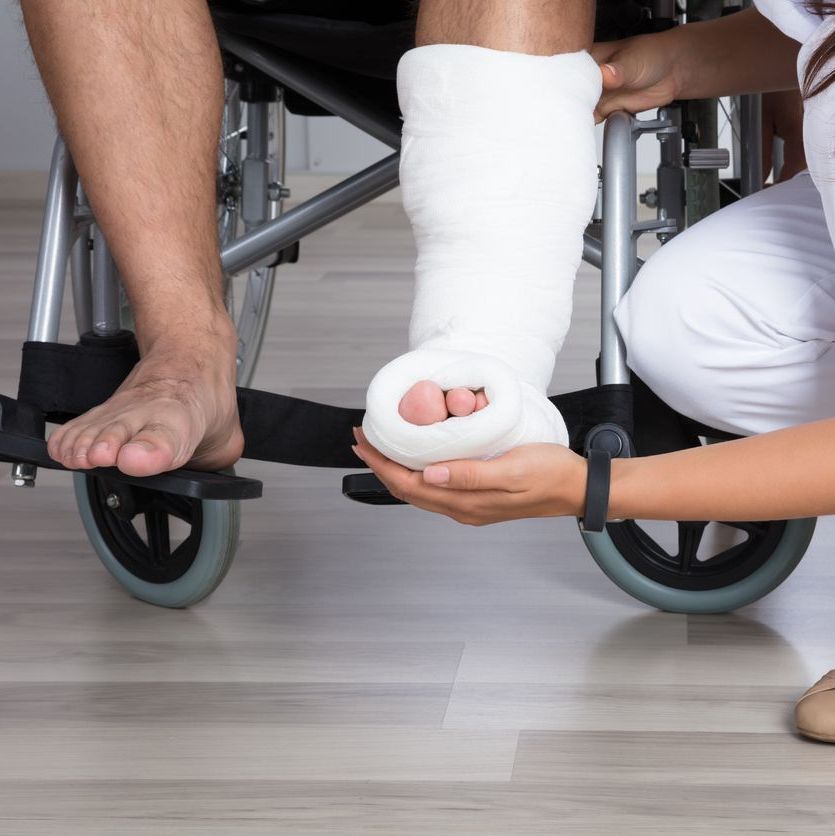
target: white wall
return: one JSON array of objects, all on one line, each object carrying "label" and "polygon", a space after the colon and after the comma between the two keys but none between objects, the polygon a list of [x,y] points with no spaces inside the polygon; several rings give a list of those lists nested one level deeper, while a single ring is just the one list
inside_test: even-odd
[{"label": "white wall", "polygon": [[0,170],[42,170],[48,167],[54,135],[53,118],[30,54],[22,27],[19,6],[12,0],[0,0]]},{"label": "white wall", "polygon": [[[46,170],[55,133],[52,115],[26,42],[17,3],[12,0],[0,0],[0,171]],[[352,172],[386,155],[388,151],[385,146],[338,119],[328,117],[308,118],[291,116],[288,122],[288,170],[333,173]],[[657,165],[657,140],[646,136],[639,143],[638,171],[642,173],[652,173]]]}]

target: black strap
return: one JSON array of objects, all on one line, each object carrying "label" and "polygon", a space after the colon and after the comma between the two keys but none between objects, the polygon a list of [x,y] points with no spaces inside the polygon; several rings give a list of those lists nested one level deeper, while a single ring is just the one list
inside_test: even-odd
[{"label": "black strap", "polygon": [[[354,441],[351,428],[362,423],[363,410],[313,402],[289,396],[248,389],[238,389],[238,405],[246,443],[243,457],[306,466],[349,468],[363,467],[350,448]],[[50,421],[62,423],[102,402],[112,394],[137,361],[139,355],[130,334],[111,338],[85,337],[80,345],[29,342],[24,344],[18,399],[39,411]],[[569,429],[571,449],[582,453],[584,439],[591,428],[606,422],[616,423],[628,433],[632,432],[632,390],[628,384],[613,384],[553,396],[549,398],[561,412]]]},{"label": "black strap", "polygon": [[587,462],[587,479],[585,509],[581,524],[584,531],[597,532],[603,531],[608,515],[609,494],[611,470],[611,457],[608,451],[593,448],[588,451]]}]

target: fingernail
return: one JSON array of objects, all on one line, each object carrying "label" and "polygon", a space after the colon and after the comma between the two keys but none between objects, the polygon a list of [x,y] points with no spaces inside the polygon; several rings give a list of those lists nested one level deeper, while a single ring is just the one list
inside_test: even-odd
[{"label": "fingernail", "polygon": [[352,449],[354,453],[358,458],[364,462],[365,462],[365,458],[359,450],[359,449],[357,445],[352,445]]},{"label": "fingernail", "polygon": [[446,466],[432,465],[424,469],[423,474],[424,481],[429,484],[438,485],[443,485],[449,483],[450,474],[449,470]]},{"label": "fingernail", "polygon": [[616,66],[612,64],[608,63],[602,65],[609,70],[613,75],[617,75],[618,73]]},{"label": "fingernail", "polygon": [[352,432],[355,438],[358,438],[358,427],[352,427]]}]

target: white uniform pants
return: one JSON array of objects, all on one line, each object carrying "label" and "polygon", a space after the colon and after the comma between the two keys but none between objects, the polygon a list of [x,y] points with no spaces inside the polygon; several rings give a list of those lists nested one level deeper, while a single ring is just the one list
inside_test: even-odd
[{"label": "white uniform pants", "polygon": [[679,412],[715,428],[746,435],[835,416],[835,256],[819,194],[805,171],[788,182],[765,189],[712,215],[672,240],[649,259],[616,311],[615,319],[627,345],[627,363],[661,398]]}]

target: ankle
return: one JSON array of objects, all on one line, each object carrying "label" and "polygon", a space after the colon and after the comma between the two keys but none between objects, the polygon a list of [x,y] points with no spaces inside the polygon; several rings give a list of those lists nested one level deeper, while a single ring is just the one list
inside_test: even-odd
[{"label": "ankle", "polygon": [[159,322],[152,327],[143,327],[141,323],[137,323],[136,335],[142,357],[152,354],[183,354],[187,356],[198,355],[205,359],[208,353],[217,357],[234,357],[237,350],[237,334],[235,326],[227,313],[223,312],[210,312],[178,321],[174,324],[165,324],[163,328]]}]

